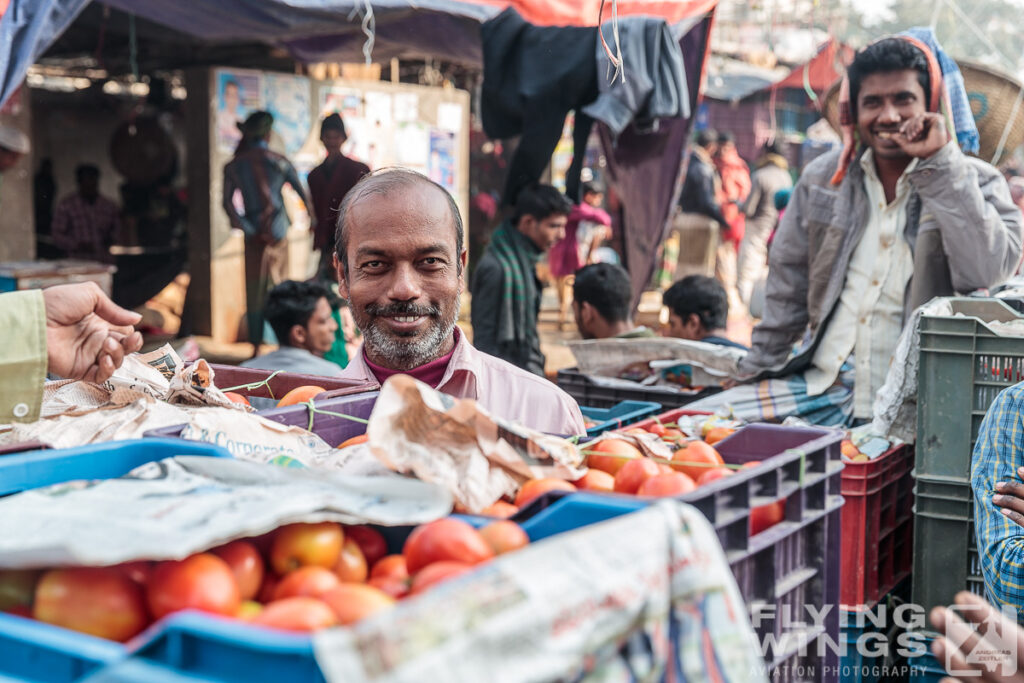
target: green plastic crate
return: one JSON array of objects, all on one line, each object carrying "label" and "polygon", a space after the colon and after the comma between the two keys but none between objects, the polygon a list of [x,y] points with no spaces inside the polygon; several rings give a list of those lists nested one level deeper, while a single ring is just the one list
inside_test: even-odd
[{"label": "green plastic crate", "polygon": [[1024,337],[1000,336],[986,323],[1024,320],[1023,316],[1000,300],[988,298],[950,298],[953,316],[922,316],[920,323],[920,352],[917,438],[915,467],[917,476],[967,484],[970,480],[970,459],[981,421],[1000,391],[1024,380]]},{"label": "green plastic crate", "polygon": [[969,484],[917,476],[915,484],[914,521],[913,602],[929,610],[935,606],[951,604],[956,593],[965,589],[984,597],[984,583],[975,534],[973,510],[973,493]]}]

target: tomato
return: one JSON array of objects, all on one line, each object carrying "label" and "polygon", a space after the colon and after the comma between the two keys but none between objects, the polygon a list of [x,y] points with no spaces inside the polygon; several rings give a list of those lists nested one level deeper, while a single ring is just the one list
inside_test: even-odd
[{"label": "tomato", "polygon": [[661,422],[656,422],[648,427],[647,427],[646,431],[649,433],[654,434],[660,437],[663,437],[667,431],[665,426]]},{"label": "tomato", "polygon": [[334,568],[334,572],[342,582],[365,582],[368,575],[368,563],[359,546],[354,539],[346,538],[337,563]]},{"label": "tomato", "polygon": [[238,584],[230,568],[225,561],[210,553],[199,553],[180,561],[165,561],[157,564],[146,588],[147,601],[154,619],[159,619],[171,613],[186,609],[194,609],[233,617],[238,611],[241,601]]},{"label": "tomato", "polygon": [[355,436],[348,439],[344,441],[337,446],[338,449],[347,448],[345,447],[366,443],[368,440],[368,435],[364,433],[364,434]]},{"label": "tomato", "polygon": [[406,596],[409,591],[409,579],[401,580],[392,577],[382,576],[383,577],[371,578],[366,584],[378,589],[395,599],[399,599]]},{"label": "tomato", "polygon": [[273,601],[276,588],[280,581],[280,578],[272,572],[265,572],[263,581],[257,595],[256,600],[261,603],[267,603]]},{"label": "tomato", "polygon": [[292,597],[316,597],[339,584],[339,580],[335,573],[325,567],[307,566],[295,570],[284,576],[277,585],[273,595],[273,600],[281,600]]},{"label": "tomato", "polygon": [[322,387],[311,385],[297,387],[286,393],[284,397],[278,402],[277,407],[288,406],[306,402],[312,399],[319,394],[325,391]]},{"label": "tomato", "polygon": [[149,620],[142,587],[120,571],[110,568],[82,568],[53,569],[43,574],[36,587],[32,616],[37,620],[100,637],[123,642],[138,634],[148,625]]},{"label": "tomato", "polygon": [[244,396],[240,394],[233,392],[224,392],[224,396],[230,400],[230,401],[248,406],[252,406],[248,399]]},{"label": "tomato", "polygon": [[555,490],[570,491],[577,491],[576,487],[571,483],[562,479],[554,478],[550,478],[532,479],[525,482],[518,493],[515,500],[515,505],[520,508],[524,507],[538,497],[546,492]]},{"label": "tomato", "polygon": [[716,468],[708,469],[697,478],[697,486],[703,486],[726,476],[730,476],[734,473],[731,469],[723,467]]},{"label": "tomato", "polygon": [[637,494],[642,496],[665,497],[676,496],[691,492],[696,489],[696,485],[690,477],[678,472],[658,474],[647,479],[640,485]]},{"label": "tomato", "polygon": [[713,445],[733,434],[735,430],[731,428],[718,426],[711,428],[704,437],[704,441],[709,445]]},{"label": "tomato", "polygon": [[408,571],[413,574],[429,564],[440,561],[455,561],[472,565],[493,558],[493,552],[479,532],[467,523],[456,518],[445,518],[419,526],[412,531],[405,542],[403,550]]},{"label": "tomato", "polygon": [[761,465],[761,461],[754,460],[756,461],[750,461],[742,465],[740,469],[743,470],[754,468]]},{"label": "tomato", "polygon": [[701,475],[713,466],[723,465],[724,461],[715,449],[703,441],[692,441],[686,443],[677,451],[673,455],[673,469],[684,474],[695,480],[699,479]]},{"label": "tomato", "polygon": [[274,534],[269,557],[271,566],[280,576],[302,566],[319,566],[332,569],[337,563],[345,539],[340,525],[334,522],[321,522],[319,523],[299,523],[287,525],[278,529]]},{"label": "tomato", "polygon": [[244,621],[251,621],[262,612],[264,606],[258,602],[250,600],[241,602],[238,612],[235,615],[237,619]]},{"label": "tomato", "polygon": [[519,509],[517,506],[502,500],[499,500],[480,511],[480,515],[502,518],[508,518],[513,516],[518,513]]},{"label": "tomato", "polygon": [[219,557],[227,563],[233,574],[239,587],[240,596],[243,601],[250,600],[256,597],[262,584],[265,571],[264,562],[254,544],[244,540],[237,540],[209,551]]},{"label": "tomato", "polygon": [[137,583],[141,585],[145,585],[151,575],[154,563],[147,560],[140,560],[121,563],[111,568],[118,570]]},{"label": "tomato", "polygon": [[620,493],[635,494],[645,480],[660,473],[657,463],[647,458],[641,458],[634,460],[630,460],[619,470],[614,479],[614,490]]},{"label": "tomato", "polygon": [[466,573],[472,570],[473,566],[462,562],[440,561],[427,565],[412,578],[410,594],[414,595],[422,592],[435,585]]},{"label": "tomato", "polygon": [[642,452],[630,443],[620,439],[605,439],[587,446],[588,455],[586,464],[591,469],[596,469],[614,475],[631,459],[643,457]]},{"label": "tomato", "polygon": [[844,439],[841,443],[841,454],[851,459],[861,454],[858,448],[850,439]]},{"label": "tomato", "polygon": [[31,605],[35,591],[36,585],[41,574],[39,570],[24,570],[6,569],[0,571],[0,611],[7,611],[19,606]]},{"label": "tomato", "polygon": [[345,539],[351,538],[357,543],[365,558],[368,565],[372,565],[388,554],[387,544],[383,535],[377,530],[365,525],[344,526]]},{"label": "tomato", "polygon": [[589,469],[586,474],[574,483],[577,488],[581,490],[601,491],[610,492],[614,490],[614,476],[604,471],[596,469]]},{"label": "tomato", "polygon": [[403,580],[408,580],[409,578],[405,556],[400,554],[386,556],[373,565],[369,578],[393,578]]},{"label": "tomato", "polygon": [[665,432],[662,437],[663,440],[673,443],[686,438],[685,434],[681,431],[677,429],[673,428],[665,429]]},{"label": "tomato", "polygon": [[392,608],[396,600],[390,595],[372,586],[365,584],[343,583],[321,596],[322,600],[332,609],[339,624],[345,625],[355,623],[380,611]]},{"label": "tomato", "polygon": [[2,610],[4,613],[18,616],[30,619],[33,618],[31,605],[17,605],[6,610]]},{"label": "tomato", "polygon": [[754,536],[782,521],[785,516],[785,500],[781,500],[770,504],[757,507],[751,510],[750,521],[750,535]]},{"label": "tomato", "polygon": [[308,597],[292,597],[274,601],[266,605],[259,614],[252,619],[253,624],[276,629],[301,632],[309,632],[337,625],[337,619],[331,607],[319,599]]},{"label": "tomato", "polygon": [[480,534],[491,548],[496,556],[519,549],[529,544],[529,538],[524,530],[517,523],[507,520],[501,520],[489,524],[480,529]]}]

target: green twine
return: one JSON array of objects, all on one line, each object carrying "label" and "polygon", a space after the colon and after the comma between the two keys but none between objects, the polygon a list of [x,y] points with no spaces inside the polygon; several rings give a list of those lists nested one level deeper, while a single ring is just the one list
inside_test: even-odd
[{"label": "green twine", "polygon": [[309,417],[307,431],[313,431],[313,424],[316,413],[317,414],[342,418],[363,424],[368,424],[368,420],[350,415],[318,409],[315,405],[313,399],[310,399],[303,404],[308,407]]},{"label": "green twine", "polygon": [[276,399],[270,386],[269,382],[277,375],[282,372],[282,370],[278,370],[269,375],[267,378],[259,382],[240,385],[233,387],[221,388],[220,391],[225,392],[234,391],[240,389],[244,389],[248,391],[254,391],[262,387],[266,387],[271,399]]}]

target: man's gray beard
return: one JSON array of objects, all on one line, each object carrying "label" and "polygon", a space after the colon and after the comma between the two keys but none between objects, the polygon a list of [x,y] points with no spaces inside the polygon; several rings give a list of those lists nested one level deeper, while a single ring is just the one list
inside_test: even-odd
[{"label": "man's gray beard", "polygon": [[440,350],[447,339],[451,337],[456,323],[455,307],[449,319],[437,318],[437,324],[432,324],[425,336],[418,340],[392,336],[378,327],[375,321],[362,330],[365,345],[371,350],[370,356],[386,360],[386,367],[393,370],[406,371],[412,370],[437,358]]}]

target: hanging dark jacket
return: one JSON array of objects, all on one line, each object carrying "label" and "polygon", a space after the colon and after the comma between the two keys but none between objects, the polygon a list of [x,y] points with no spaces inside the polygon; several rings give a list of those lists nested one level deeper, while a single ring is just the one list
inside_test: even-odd
[{"label": "hanging dark jacket", "polygon": [[[482,25],[481,34],[484,51],[484,78],[481,94],[481,111],[483,127],[489,138],[504,139],[521,135],[521,140],[510,165],[503,203],[512,206],[520,190],[539,179],[548,165],[562,133],[566,115],[595,100],[598,95],[596,56],[596,27],[537,27],[526,22],[514,8],[510,7]],[[580,134],[575,136],[581,169],[582,155],[593,122],[589,117],[578,115],[575,124]]]}]

